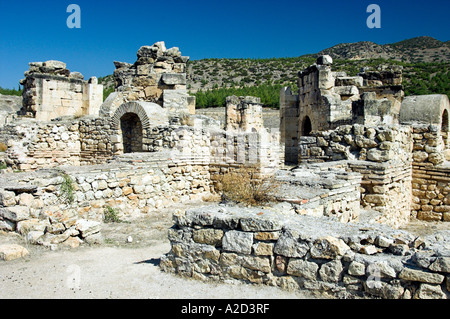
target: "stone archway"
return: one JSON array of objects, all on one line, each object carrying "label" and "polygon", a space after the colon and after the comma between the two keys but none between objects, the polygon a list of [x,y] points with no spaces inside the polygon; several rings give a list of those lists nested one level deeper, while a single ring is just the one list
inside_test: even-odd
[{"label": "stone archway", "polygon": [[157,104],[149,102],[137,101],[129,102],[123,104],[116,109],[111,119],[111,127],[117,132],[112,138],[114,152],[118,155],[124,153],[140,152],[145,151],[148,149],[144,142],[151,126],[168,125],[168,120],[167,111]]}]

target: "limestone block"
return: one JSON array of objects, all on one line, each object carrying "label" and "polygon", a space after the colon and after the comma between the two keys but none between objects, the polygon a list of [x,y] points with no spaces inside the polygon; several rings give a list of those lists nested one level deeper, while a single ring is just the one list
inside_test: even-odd
[{"label": "limestone block", "polygon": [[29,218],[30,214],[29,207],[23,206],[15,206],[11,207],[5,208],[0,208],[0,217],[15,222],[21,221]]},{"label": "limestone block", "polygon": [[411,281],[415,281],[425,283],[435,284],[439,284],[443,282],[445,277],[444,276],[440,274],[427,272],[419,270],[407,268],[405,268],[399,273],[399,278],[402,279]]},{"label": "limestone block", "polygon": [[285,233],[281,235],[274,248],[274,253],[287,257],[301,257],[305,256],[309,249],[308,243],[300,242],[290,233]]},{"label": "limestone block", "polygon": [[446,296],[439,285],[421,284],[419,288],[416,292],[414,296],[414,299],[446,299]]},{"label": "limestone block", "polygon": [[164,84],[171,85],[185,85],[186,83],[186,74],[170,73],[163,73],[161,79]]},{"label": "limestone block", "polygon": [[319,267],[316,263],[312,262],[305,261],[300,259],[290,259],[288,265],[287,269],[287,273],[291,275],[300,277],[311,280],[316,280],[317,272],[319,268]]},{"label": "limestone block", "polygon": [[99,232],[101,229],[101,223],[95,221],[83,219],[81,219],[76,221],[75,225],[75,229],[78,230],[83,238]]},{"label": "limestone block", "polygon": [[19,245],[15,244],[3,244],[5,245],[0,245],[0,260],[9,261],[27,256],[29,253],[27,249]]},{"label": "limestone block", "polygon": [[315,258],[332,259],[340,258],[345,255],[345,253],[351,248],[342,240],[334,237],[328,236],[326,237],[320,238],[315,241],[311,250],[311,256]]},{"label": "limestone block", "polygon": [[66,69],[66,63],[59,61],[54,60],[50,60],[43,63],[43,66],[46,67],[53,69]]},{"label": "limestone block", "polygon": [[230,230],[225,233],[222,240],[222,246],[225,251],[238,252],[236,253],[250,254],[251,252],[253,241],[253,234],[251,233],[239,231]]},{"label": "limestone block", "polygon": [[320,267],[319,274],[321,279],[326,282],[338,282],[340,279],[341,275],[343,271],[343,267],[341,261],[337,260],[333,260],[324,264]]}]

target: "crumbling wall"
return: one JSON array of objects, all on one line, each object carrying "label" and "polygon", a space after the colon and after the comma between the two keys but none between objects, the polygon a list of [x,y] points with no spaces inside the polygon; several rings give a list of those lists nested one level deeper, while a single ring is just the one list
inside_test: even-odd
[{"label": "crumbling wall", "polygon": [[178,212],[173,215],[174,225],[169,231],[168,237],[171,244],[171,251],[161,257],[160,267],[165,271],[200,280],[233,281],[274,286],[289,290],[305,289],[330,293],[340,298],[359,297],[394,299],[406,299],[449,298],[449,283],[448,250],[442,248],[448,243],[448,236],[443,242],[432,236],[426,238],[416,237],[404,231],[393,230],[381,225],[351,223],[342,224],[323,217],[318,217],[291,215],[265,209],[238,209],[234,207],[218,206],[193,209],[183,212]]},{"label": "crumbling wall", "polygon": [[11,126],[13,132],[17,132],[21,135],[21,139],[15,139],[10,135],[6,137],[8,145],[6,162],[9,166],[22,171],[26,171],[61,166],[76,166],[103,163],[112,158],[113,153],[112,148],[111,137],[114,132],[111,128],[110,119],[94,118],[84,118],[70,121],[59,121],[51,123],[29,122],[24,122]]},{"label": "crumbling wall", "polygon": [[[317,62],[299,73],[298,83],[299,91],[299,103],[298,110],[299,132],[300,136],[307,136],[312,131],[320,131],[330,129],[342,124],[351,123],[352,115],[352,98],[346,99],[345,101],[341,99],[341,95],[334,90],[335,84],[335,74],[331,71],[332,58],[328,56],[322,56],[317,59]],[[359,95],[358,89],[354,90],[351,86],[350,95]]]},{"label": "crumbling wall", "polygon": [[298,108],[298,101],[299,97],[298,94],[293,94],[290,87],[285,87],[280,90],[280,126],[281,142],[284,148],[285,159],[286,163],[298,164],[298,151],[299,153],[298,144],[299,133]]},{"label": "crumbling wall", "polygon": [[70,72],[66,67],[65,63],[58,61],[47,61],[45,62],[33,62],[29,63],[29,70],[25,72],[25,79],[21,80],[21,84],[24,86],[23,93],[23,106],[20,112],[23,115],[28,115],[40,121],[48,121],[59,117],[66,116],[98,115],[100,106],[103,101],[103,86],[98,83],[95,77],[90,78],[89,81],[84,81],[83,75],[78,72]]},{"label": "crumbling wall", "polygon": [[299,163],[346,161],[349,171],[362,173],[362,181],[361,204],[365,207],[379,211],[383,214],[379,221],[397,227],[409,221],[411,208],[411,166],[413,150],[412,128],[400,125],[390,126],[380,126],[374,127],[356,124],[341,126],[334,130],[316,132],[310,136],[300,138],[300,146]]},{"label": "crumbling wall", "polygon": [[[129,158],[125,155],[116,161],[105,165],[95,165],[79,167],[66,167],[62,169],[50,169],[24,173],[2,174],[0,185],[0,230],[16,231],[26,236],[30,242],[44,245],[69,244],[77,239],[68,239],[74,236],[87,242],[97,240],[98,236],[88,239],[89,234],[85,233],[80,238],[79,231],[75,225],[81,220],[88,220],[95,223],[95,233],[100,231],[105,211],[108,207],[116,209],[121,219],[135,218],[179,202],[199,201],[211,193],[210,180],[208,165],[194,163],[187,160],[171,159],[170,153],[162,152],[151,157],[134,155]],[[70,183],[70,190],[63,191],[60,185]],[[74,201],[68,201],[70,193]]]},{"label": "crumbling wall", "polygon": [[[114,73],[115,87],[115,91],[108,102],[101,110],[102,116],[112,116],[118,106],[126,102],[135,101],[143,101],[155,103],[167,109],[170,115],[179,116],[183,113],[186,114],[193,113],[195,109],[195,98],[188,96],[186,88],[186,64],[190,57],[180,55],[179,48],[175,47],[166,50],[165,42],[158,42],[150,46],[142,46],[137,53],[137,61],[133,64],[122,62],[114,62],[116,69]],[[117,103],[111,100],[117,100]]]},{"label": "crumbling wall", "polygon": [[242,97],[230,96],[226,98],[225,121],[225,130],[230,131],[258,132],[263,128],[262,107],[260,100],[260,98],[248,96]]}]

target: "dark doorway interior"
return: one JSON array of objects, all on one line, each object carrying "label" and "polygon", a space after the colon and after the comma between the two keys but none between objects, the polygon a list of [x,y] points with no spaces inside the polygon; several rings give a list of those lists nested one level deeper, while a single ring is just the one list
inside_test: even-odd
[{"label": "dark doorway interior", "polygon": [[120,126],[122,133],[123,149],[125,153],[142,152],[142,124],[138,116],[134,113],[125,113],[120,120]]}]

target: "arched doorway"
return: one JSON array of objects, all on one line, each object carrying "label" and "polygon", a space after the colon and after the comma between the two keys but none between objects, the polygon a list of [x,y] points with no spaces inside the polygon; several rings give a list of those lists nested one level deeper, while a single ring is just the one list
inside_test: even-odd
[{"label": "arched doorway", "polygon": [[446,149],[450,148],[449,137],[449,113],[447,109],[444,109],[442,116],[441,131],[441,135],[443,139],[444,144]]},{"label": "arched doorway", "polygon": [[142,141],[143,137],[142,128],[142,124],[137,114],[133,113],[125,113],[120,119],[120,128],[122,133],[123,151],[125,153],[142,152],[143,148],[142,147]]},{"label": "arched doorway", "polygon": [[302,136],[309,136],[312,130],[312,126],[310,118],[307,116],[305,116],[302,122],[302,132],[301,130]]}]

